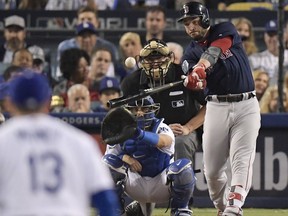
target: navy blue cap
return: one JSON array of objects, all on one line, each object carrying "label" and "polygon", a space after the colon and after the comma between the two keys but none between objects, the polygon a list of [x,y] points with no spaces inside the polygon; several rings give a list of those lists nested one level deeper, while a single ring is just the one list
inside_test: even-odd
[{"label": "navy blue cap", "polygon": [[84,32],[91,32],[95,34],[97,33],[97,31],[93,24],[89,22],[84,22],[76,26],[76,31],[77,35],[79,35]]},{"label": "navy blue cap", "polygon": [[278,30],[277,20],[270,20],[270,21],[266,23],[265,28],[265,32],[277,32]]},{"label": "navy blue cap", "polygon": [[112,77],[105,77],[101,79],[99,89],[100,95],[103,91],[108,90],[114,90],[120,93],[121,89],[120,88],[120,84],[118,80],[116,78]]},{"label": "navy blue cap", "polygon": [[32,71],[25,71],[21,76],[17,77],[10,82],[9,85],[8,92],[12,102],[18,107],[27,110],[34,110],[40,107],[51,98],[51,89],[49,85],[48,81],[46,77],[42,75]]}]

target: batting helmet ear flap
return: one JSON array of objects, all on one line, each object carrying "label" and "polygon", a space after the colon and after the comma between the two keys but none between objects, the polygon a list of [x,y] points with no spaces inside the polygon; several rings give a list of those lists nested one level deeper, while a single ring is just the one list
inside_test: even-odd
[{"label": "batting helmet ear flap", "polygon": [[203,13],[201,21],[201,26],[206,29],[210,26],[210,22],[208,10],[205,8],[206,9],[206,13]]}]

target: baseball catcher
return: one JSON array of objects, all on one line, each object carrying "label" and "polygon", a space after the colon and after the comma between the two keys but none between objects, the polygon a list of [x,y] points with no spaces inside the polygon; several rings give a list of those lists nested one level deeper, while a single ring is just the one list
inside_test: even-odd
[{"label": "baseball catcher", "polygon": [[[120,209],[121,215],[125,214],[124,206],[125,206],[123,197],[125,192],[131,198],[137,201],[141,207],[140,212],[133,215],[138,215],[151,216],[156,203],[161,203],[171,201],[171,216],[188,216],[192,215],[192,211],[188,209],[188,204],[193,192],[196,179],[189,159],[179,159],[171,164],[171,159],[174,152],[175,138],[173,133],[169,126],[162,122],[165,119],[159,119],[154,116],[159,109],[159,104],[155,104],[152,98],[149,96],[127,105],[123,108],[117,108],[109,112],[103,122],[102,135],[106,143],[108,143],[106,151],[103,160],[109,167],[116,185],[119,197],[122,202],[122,209]],[[106,128],[110,125],[111,129]],[[113,124],[119,124],[117,127]],[[122,122],[123,120],[128,122]]]}]

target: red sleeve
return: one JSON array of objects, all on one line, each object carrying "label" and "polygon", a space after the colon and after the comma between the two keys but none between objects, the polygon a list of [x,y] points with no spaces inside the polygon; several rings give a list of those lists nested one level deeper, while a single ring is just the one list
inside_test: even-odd
[{"label": "red sleeve", "polygon": [[217,47],[221,49],[222,51],[223,52],[224,52],[232,46],[232,38],[229,36],[213,41],[211,44],[211,46]]}]

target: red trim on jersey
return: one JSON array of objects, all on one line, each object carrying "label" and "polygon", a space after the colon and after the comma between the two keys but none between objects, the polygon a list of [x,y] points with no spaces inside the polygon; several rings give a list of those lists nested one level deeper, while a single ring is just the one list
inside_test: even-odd
[{"label": "red trim on jersey", "polygon": [[222,51],[223,52],[224,52],[229,49],[232,45],[232,38],[229,36],[213,41],[211,44],[211,46],[217,47],[221,49]]}]

